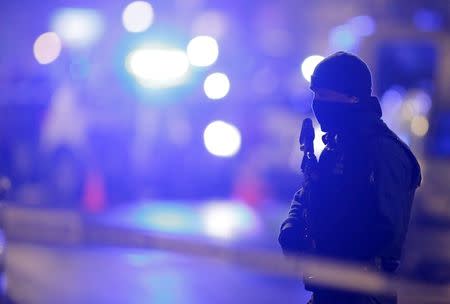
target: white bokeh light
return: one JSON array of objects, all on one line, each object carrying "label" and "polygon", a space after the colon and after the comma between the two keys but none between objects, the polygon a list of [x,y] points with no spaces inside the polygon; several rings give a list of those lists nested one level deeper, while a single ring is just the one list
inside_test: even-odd
[{"label": "white bokeh light", "polygon": [[204,131],[203,137],[205,146],[208,151],[212,154],[216,156],[225,157],[230,157],[235,155],[239,151],[241,144],[241,136],[240,132],[237,127],[223,121],[214,121],[207,126]]},{"label": "white bokeh light", "polygon": [[209,203],[203,207],[201,211],[203,222],[204,231],[210,236],[225,239],[230,239],[235,236],[239,236],[241,237],[246,234],[252,234],[258,231],[259,227],[258,219],[252,210],[248,206],[235,202],[218,201]]},{"label": "white bokeh light", "polygon": [[228,78],[225,74],[221,73],[213,73],[206,78],[203,85],[206,96],[211,99],[215,100],[223,98],[227,95],[230,89],[230,82]]},{"label": "white bokeh light", "polygon": [[185,80],[189,70],[189,62],[186,53],[182,50],[171,48],[159,48],[143,48],[135,50],[129,54],[126,60],[126,67],[130,74],[136,77],[140,84],[146,87],[155,88],[162,88],[171,87],[180,84]]},{"label": "white bokeh light", "polygon": [[127,31],[132,32],[142,32],[148,29],[152,25],[154,18],[154,13],[153,8],[149,2],[143,1],[134,1],[127,6],[124,10],[122,16],[122,21],[123,25]]},{"label": "white bokeh light", "polygon": [[313,55],[308,57],[302,62],[301,67],[301,71],[304,78],[309,82],[311,81],[311,77],[316,67],[324,58],[323,56],[317,55]]},{"label": "white bokeh light", "polygon": [[187,47],[187,54],[190,61],[192,65],[197,66],[204,67],[212,65],[217,59],[219,54],[219,49],[217,41],[213,38],[209,36],[197,36],[190,41]]},{"label": "white bokeh light", "polygon": [[41,64],[48,64],[52,62],[57,59],[60,54],[62,47],[61,41],[59,37],[56,33],[52,32],[47,32],[42,34],[38,37],[34,43],[33,48],[34,55],[36,60]]},{"label": "white bokeh light", "polygon": [[70,8],[58,9],[52,17],[51,24],[51,29],[60,36],[65,46],[76,48],[81,48],[90,46],[94,42],[99,39],[104,29],[104,24],[103,19],[98,12],[92,9]]}]

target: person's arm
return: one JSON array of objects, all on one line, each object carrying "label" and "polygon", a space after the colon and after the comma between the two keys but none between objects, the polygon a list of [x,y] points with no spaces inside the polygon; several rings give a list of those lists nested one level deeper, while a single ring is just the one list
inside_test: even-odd
[{"label": "person's arm", "polygon": [[415,190],[412,184],[413,176],[413,171],[412,162],[407,153],[398,143],[391,139],[386,138],[381,140],[375,161],[374,181],[376,185],[377,203],[376,207],[377,215],[374,230],[375,249],[381,254],[387,249],[395,247],[401,246],[405,237],[408,227],[412,203],[411,192]]},{"label": "person's arm", "polygon": [[301,251],[304,247],[304,243],[303,245],[302,242],[304,238],[305,224],[304,218],[305,206],[305,192],[303,187],[295,193],[295,194],[292,200],[290,208],[287,219],[282,223],[278,240],[285,254],[290,254]]}]

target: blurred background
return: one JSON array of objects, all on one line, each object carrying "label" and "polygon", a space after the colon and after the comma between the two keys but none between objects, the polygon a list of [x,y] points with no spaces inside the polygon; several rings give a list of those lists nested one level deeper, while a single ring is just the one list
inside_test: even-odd
[{"label": "blurred background", "polygon": [[[374,95],[379,97],[387,124],[411,147],[419,159],[424,177],[414,208],[414,227],[432,226],[448,232],[450,213],[450,6],[449,0],[257,1],[182,0],[116,1],[91,0],[1,1],[0,10],[0,185],[7,205],[76,210],[108,222],[160,232],[203,237],[277,250],[276,236],[293,194],[302,183],[298,138],[302,120],[313,115],[311,109],[310,74],[322,58],[338,50],[353,52],[366,60],[373,72]],[[106,302],[140,302],[151,297],[153,303],[219,303],[238,299],[210,294],[201,299],[202,287],[222,285],[203,278],[212,269],[200,261],[186,263],[193,269],[183,271],[184,257],[168,257],[162,253],[114,253],[119,249],[86,251],[77,254],[54,249],[18,246],[11,268],[20,267],[23,278],[13,273],[16,284],[7,284],[13,294],[25,303],[46,303],[58,295],[74,303],[98,297]],[[299,282],[267,278],[261,281],[238,271],[232,275],[219,267],[218,274],[233,276],[230,281],[245,280],[234,289],[266,286],[267,296],[246,290],[245,301],[279,299],[292,304],[308,297]],[[121,296],[108,298],[101,292],[83,288],[69,291],[57,287],[94,264],[101,268],[108,256],[119,269],[112,275],[97,276],[117,280]],[[145,268],[151,273],[153,264],[167,266],[151,281],[124,284],[117,276],[120,270],[134,282]],[[48,279],[45,273],[54,268],[53,284],[17,291],[16,286]],[[320,129],[314,119],[316,134],[315,147],[317,155],[323,148]],[[436,274],[427,267],[419,271],[418,277],[434,278]],[[421,252],[416,250],[408,265],[414,270]],[[54,265],[56,253],[65,264]],[[192,289],[185,286],[190,282],[198,282]],[[202,279],[194,274],[204,268]]]}]

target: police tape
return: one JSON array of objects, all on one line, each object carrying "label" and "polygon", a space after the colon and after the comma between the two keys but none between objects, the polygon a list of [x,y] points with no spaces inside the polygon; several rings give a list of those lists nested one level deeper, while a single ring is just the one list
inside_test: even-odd
[{"label": "police tape", "polygon": [[373,294],[388,295],[397,294],[410,303],[449,303],[450,295],[450,284],[436,285],[386,275],[366,266],[339,262],[307,256],[284,257],[279,253],[268,251],[227,246],[223,244],[192,238],[180,237],[127,228],[110,226],[87,219],[77,212],[59,210],[48,210],[12,207],[2,207],[0,216],[3,229],[8,242],[24,242],[48,245],[79,246],[92,245],[161,250],[184,255],[188,255],[214,259],[262,273],[272,275],[295,278],[307,277],[310,283],[341,289]]}]

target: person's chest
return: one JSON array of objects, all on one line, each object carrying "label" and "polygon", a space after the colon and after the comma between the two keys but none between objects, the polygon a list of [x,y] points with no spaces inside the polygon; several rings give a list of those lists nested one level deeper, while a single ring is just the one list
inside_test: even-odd
[{"label": "person's chest", "polygon": [[369,142],[356,139],[352,141],[340,142],[335,142],[327,145],[320,156],[318,167],[318,177],[316,185],[316,192],[322,201],[334,201],[339,200],[354,201],[358,201],[365,197],[373,195],[375,190],[375,172],[373,155],[374,151]]}]

